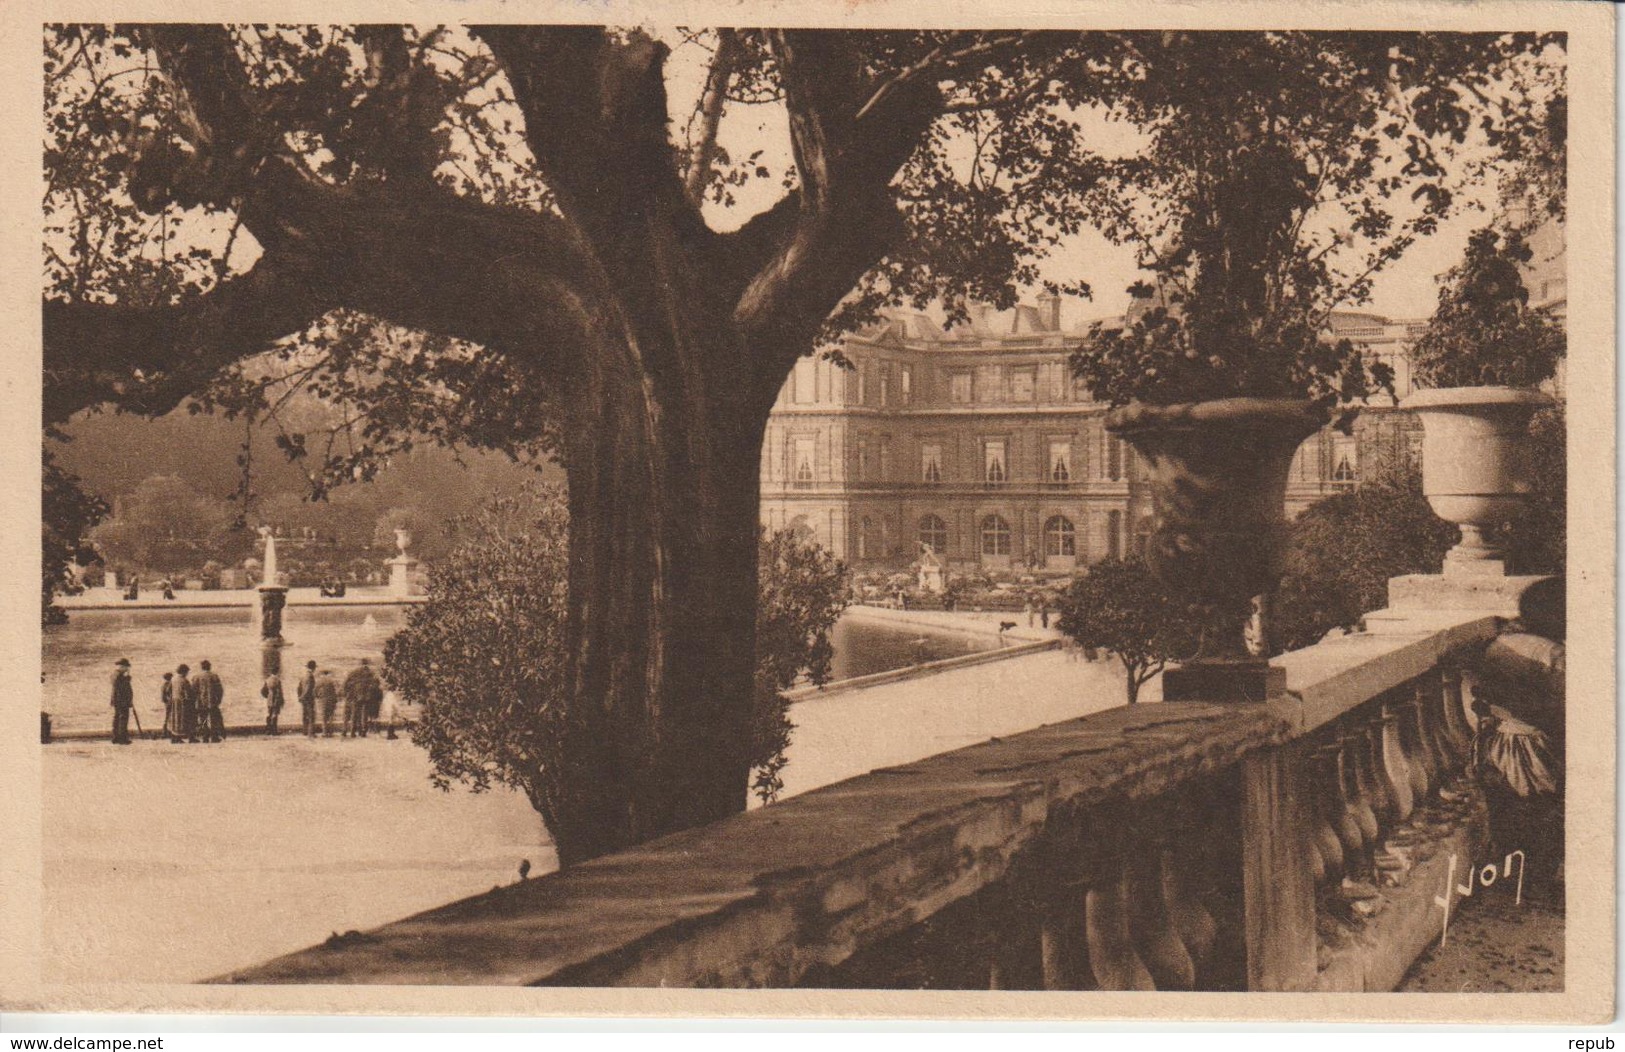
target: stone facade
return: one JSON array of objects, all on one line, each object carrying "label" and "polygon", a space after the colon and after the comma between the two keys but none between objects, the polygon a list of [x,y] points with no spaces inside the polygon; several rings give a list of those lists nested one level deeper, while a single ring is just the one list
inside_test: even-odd
[{"label": "stone facade", "polygon": [[[1067,360],[1088,327],[1062,331],[1056,298],[1002,312],[982,310],[968,324],[949,331],[923,314],[897,314],[869,331],[848,337],[841,350],[851,369],[821,358],[802,359],[781,391],[768,427],[761,465],[762,517],[768,528],[799,527],[856,567],[907,564],[928,544],[951,567],[1069,573],[1080,565],[1133,551],[1150,531],[1151,499],[1137,455],[1103,430],[1105,411],[1070,374]],[[1363,414],[1354,438],[1327,430],[1306,442],[1293,465],[1287,504],[1293,514],[1323,497],[1356,484],[1363,464],[1390,450],[1410,455],[1410,415],[1379,409]],[[1339,315],[1332,326],[1393,362],[1408,385],[1402,345],[1413,325],[1370,314]]]}]

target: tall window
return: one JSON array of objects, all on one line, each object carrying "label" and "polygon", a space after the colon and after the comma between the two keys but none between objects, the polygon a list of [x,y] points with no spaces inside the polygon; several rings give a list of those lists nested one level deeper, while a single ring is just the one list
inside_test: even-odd
[{"label": "tall window", "polygon": [[1354,486],[1358,480],[1358,453],[1357,440],[1351,437],[1338,435],[1333,441],[1333,469],[1331,479],[1334,484],[1342,488],[1348,488]]},{"label": "tall window", "polygon": [[890,404],[890,393],[892,373],[892,364],[883,362],[879,367],[879,398],[881,406],[886,406]]},{"label": "tall window", "polygon": [[1006,400],[1004,385],[1003,368],[997,365],[977,366],[975,373],[975,384],[978,400],[984,403],[1001,403]]},{"label": "tall window", "polygon": [[1002,440],[989,440],[984,443],[984,481],[989,487],[1002,486],[1008,482],[1008,474],[1006,456],[1006,443]]},{"label": "tall window", "polygon": [[873,523],[871,517],[865,516],[861,518],[857,539],[857,558],[864,559],[869,558],[869,539],[873,531]]},{"label": "tall window", "polygon": [[903,405],[911,405],[912,395],[912,369],[908,366],[902,366],[900,372],[900,398]]},{"label": "tall window", "polygon": [[1108,513],[1107,520],[1107,545],[1108,557],[1115,560],[1121,559],[1123,548],[1122,544],[1123,520],[1123,512],[1114,510]]},{"label": "tall window", "polygon": [[933,514],[929,514],[920,519],[918,536],[919,542],[930,549],[934,554],[941,555],[946,552],[948,540],[947,527],[943,519]]},{"label": "tall window", "polygon": [[879,440],[877,470],[877,480],[882,481],[888,481],[890,476],[889,437],[882,436]]},{"label": "tall window", "polygon": [[793,484],[797,488],[811,488],[814,481],[815,440],[811,437],[796,437],[793,444],[792,471]]},{"label": "tall window", "polygon": [[1036,392],[1036,369],[1031,367],[1013,369],[1010,374],[1010,398],[1012,402],[1023,403],[1034,402]]},{"label": "tall window", "polygon": [[1049,446],[1049,454],[1045,480],[1048,485],[1055,488],[1066,488],[1070,483],[1072,478],[1071,455],[1071,443],[1067,441],[1050,441]]},{"label": "tall window", "polygon": [[936,484],[942,482],[941,459],[941,445],[936,443],[922,444],[922,481],[928,484]]},{"label": "tall window", "polygon": [[1011,531],[1008,522],[997,514],[988,516],[982,520],[981,531],[982,554],[992,556],[1009,556],[1011,549]]},{"label": "tall window", "polygon": [[1058,557],[1064,556],[1069,557],[1076,555],[1076,537],[1074,524],[1066,517],[1057,515],[1047,520],[1044,528],[1046,555]]},{"label": "tall window", "polygon": [[1120,481],[1123,476],[1123,444],[1116,436],[1108,433],[1105,438],[1106,447],[1103,466],[1105,478],[1112,481]]},{"label": "tall window", "polygon": [[856,403],[860,405],[867,404],[867,376],[869,369],[869,363],[861,362],[856,365]]},{"label": "tall window", "polygon": [[856,444],[856,477],[858,481],[865,481],[869,479],[870,471],[870,458],[869,443],[866,438],[858,438]]},{"label": "tall window", "polygon": [[969,404],[972,400],[972,374],[968,371],[954,371],[950,377],[950,401],[955,404]]},{"label": "tall window", "polygon": [[811,358],[802,358],[797,360],[794,372],[794,402],[799,403],[811,403],[816,401],[816,361]]}]

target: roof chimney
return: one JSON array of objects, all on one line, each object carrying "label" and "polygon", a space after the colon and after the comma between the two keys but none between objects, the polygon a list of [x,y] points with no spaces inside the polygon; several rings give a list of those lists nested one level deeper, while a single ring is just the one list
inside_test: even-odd
[{"label": "roof chimney", "polygon": [[1050,292],[1045,292],[1038,296],[1037,301],[1041,327],[1044,331],[1055,332],[1060,331],[1060,295]]}]

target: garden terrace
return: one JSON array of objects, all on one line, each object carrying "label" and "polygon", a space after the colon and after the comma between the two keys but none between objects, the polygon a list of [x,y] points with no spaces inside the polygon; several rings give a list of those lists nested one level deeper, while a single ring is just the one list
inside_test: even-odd
[{"label": "garden terrace", "polygon": [[1479,859],[1486,838],[1484,807],[1464,770],[1470,731],[1457,662],[1500,630],[1495,610],[1432,610],[1414,588],[1407,604],[1372,617],[1369,630],[1285,655],[1288,695],[1258,705],[1186,701],[1118,708],[857,777],[763,808],[285,956],[222,978],[222,982],[631,986],[1027,989],[1390,990],[1441,930],[1434,899],[1451,856]]}]

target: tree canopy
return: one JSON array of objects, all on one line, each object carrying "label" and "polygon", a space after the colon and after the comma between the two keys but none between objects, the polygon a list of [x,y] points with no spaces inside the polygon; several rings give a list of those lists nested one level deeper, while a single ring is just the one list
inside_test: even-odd
[{"label": "tree canopy", "polygon": [[1092,565],[1059,600],[1057,628],[1085,651],[1109,650],[1125,669],[1127,703],[1136,704],[1140,689],[1163,670],[1168,662],[1194,658],[1200,647],[1203,621],[1167,590],[1141,560],[1106,559]]}]

